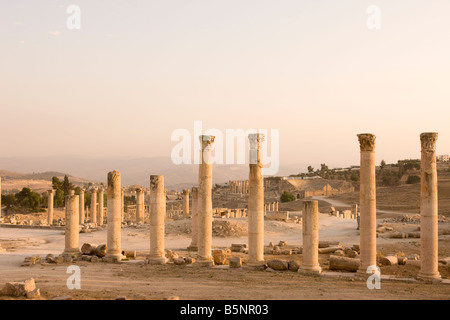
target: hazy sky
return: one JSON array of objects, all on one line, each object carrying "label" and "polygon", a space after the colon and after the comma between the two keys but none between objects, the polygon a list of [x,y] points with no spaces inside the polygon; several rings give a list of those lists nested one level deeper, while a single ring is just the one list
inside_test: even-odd
[{"label": "hazy sky", "polygon": [[[91,157],[120,156],[140,157],[169,156],[176,143],[170,141],[171,133],[178,128],[193,130],[194,120],[203,120],[203,129],[280,129],[280,164],[310,163],[314,165],[325,162],[330,166],[342,166],[359,163],[359,147],[356,134],[368,131],[377,135],[377,162],[420,157],[419,133],[427,131],[439,131],[438,154],[450,152],[450,2],[422,0],[325,0],[317,1],[285,0],[230,0],[60,1],[12,1],[0,0],[0,157],[70,155]],[[81,8],[81,30],[68,30],[66,8],[73,3]],[[370,15],[365,11],[371,4],[381,8],[381,30],[369,30],[365,24]]]}]

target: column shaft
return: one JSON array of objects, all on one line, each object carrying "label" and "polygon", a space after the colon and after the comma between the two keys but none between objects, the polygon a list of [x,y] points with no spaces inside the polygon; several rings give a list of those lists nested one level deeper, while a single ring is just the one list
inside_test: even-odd
[{"label": "column shaft", "polygon": [[421,268],[418,277],[420,279],[426,280],[441,279],[438,269],[438,189],[436,159],[436,142],[438,137],[438,133],[422,133],[420,137],[421,141],[421,180],[420,211],[421,217],[420,221],[421,259]]},{"label": "column shaft", "polygon": [[80,253],[79,246],[79,195],[70,195],[66,196],[65,200],[65,204],[66,208],[65,213],[66,224],[65,229],[65,248],[64,253],[75,254]]},{"label": "column shaft", "polygon": [[150,178],[150,253],[148,261],[151,264],[166,264],[165,251],[165,236],[164,229],[166,206],[166,193],[164,187],[164,177],[161,175],[151,175]]},{"label": "column shaft", "polygon": [[262,162],[261,145],[264,140],[264,134],[250,134],[249,137],[250,146],[249,155],[249,186],[248,209],[248,242],[249,246],[248,251],[248,265],[258,266],[264,263],[264,191],[264,180],[262,174]]},{"label": "column shaft", "polygon": [[108,172],[107,183],[107,252],[104,258],[106,262],[117,262],[122,259],[121,240],[121,177],[120,173],[116,171]]},{"label": "column shaft", "polygon": [[367,276],[367,268],[370,266],[376,266],[376,191],[375,168],[375,135],[371,134],[358,134],[360,145],[360,230],[360,267],[357,274]]}]

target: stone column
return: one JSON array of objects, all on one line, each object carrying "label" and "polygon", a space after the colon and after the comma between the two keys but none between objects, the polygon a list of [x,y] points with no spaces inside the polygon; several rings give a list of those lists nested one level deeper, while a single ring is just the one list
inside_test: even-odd
[{"label": "stone column", "polygon": [[264,139],[264,134],[250,134],[248,136],[250,145],[249,154],[249,186],[248,209],[248,242],[249,246],[248,251],[248,266],[258,268],[264,266],[264,186],[264,182],[262,174],[262,157],[261,146]]},{"label": "stone column", "polygon": [[303,202],[302,218],[303,254],[303,259],[301,267],[299,270],[300,273],[313,274],[320,274],[322,270],[319,264],[318,259],[318,248],[319,238],[318,234],[319,230],[318,225],[318,218],[319,214],[318,207],[318,200],[307,200]]},{"label": "stone column", "polygon": [[143,188],[136,188],[136,223],[139,224],[143,224],[144,222],[145,203],[144,200],[145,189]]},{"label": "stone column", "polygon": [[93,223],[97,223],[97,187],[94,187],[91,191],[91,221],[89,222]]},{"label": "stone column", "polygon": [[198,231],[197,233],[198,225],[198,188],[196,187],[192,187],[192,210],[191,208],[192,213],[191,222],[192,238],[190,246],[189,245],[188,250],[197,251],[198,249],[197,242],[198,244]]},{"label": "stone column", "polygon": [[275,202],[275,211],[278,212],[279,210],[279,202]]},{"label": "stone column", "polygon": [[166,207],[166,192],[164,188],[164,176],[160,175],[151,175],[150,178],[150,254],[148,260],[149,264],[166,264],[165,251],[165,234],[164,230]]},{"label": "stone column", "polygon": [[357,272],[357,276],[368,277],[367,268],[370,266],[376,266],[376,191],[375,168],[375,143],[376,137],[372,134],[359,134],[358,137],[360,145],[360,266]]},{"label": "stone column", "polygon": [[98,206],[97,221],[98,225],[102,226],[104,221],[104,189],[102,188],[101,187],[98,191]]},{"label": "stone column", "polygon": [[104,260],[108,262],[117,262],[122,259],[121,240],[121,198],[122,200],[121,191],[121,177],[120,173],[116,171],[108,172],[107,183],[107,252]]},{"label": "stone column", "polygon": [[2,217],[2,211],[1,196],[1,176],[0,178],[0,217]]},{"label": "stone column", "polygon": [[80,255],[79,244],[79,195],[74,195],[74,191],[72,190],[69,195],[65,197],[65,208],[66,206],[65,215],[66,224],[65,229],[65,246],[64,253],[74,255]]},{"label": "stone column", "polygon": [[182,205],[184,218],[188,218],[189,216],[189,194],[190,190],[188,189],[184,189],[183,192],[183,201]]},{"label": "stone column", "polygon": [[85,209],[84,205],[85,201],[85,189],[81,188],[83,189],[80,189],[79,200],[79,224],[84,224],[85,222]]},{"label": "stone column", "polygon": [[358,204],[353,204],[352,207],[352,212],[354,219],[357,219],[358,213]]},{"label": "stone column", "polygon": [[202,135],[199,137],[201,145],[201,162],[199,166],[198,203],[198,258],[195,265],[202,266],[214,266],[211,248],[212,250],[212,155],[213,145],[215,137],[207,135]]},{"label": "stone column", "polygon": [[421,268],[418,275],[418,279],[429,281],[442,278],[438,270],[438,182],[436,162],[436,142],[438,137],[438,133],[427,132],[420,135],[421,145],[421,192],[420,199],[421,203],[420,208],[421,220],[420,218],[421,261]]},{"label": "stone column", "polygon": [[50,190],[48,190],[48,214],[47,221],[48,225],[52,225],[53,223],[53,210],[54,204],[53,206],[54,196],[54,190],[52,189]]},{"label": "stone column", "polygon": [[124,218],[125,214],[124,209],[125,205],[124,202],[125,192],[125,188],[121,188],[121,222],[124,222]]}]

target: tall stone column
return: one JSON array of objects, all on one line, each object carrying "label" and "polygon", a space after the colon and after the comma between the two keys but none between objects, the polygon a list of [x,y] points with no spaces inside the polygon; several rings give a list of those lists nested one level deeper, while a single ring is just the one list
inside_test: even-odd
[{"label": "tall stone column", "polygon": [[121,177],[120,173],[116,171],[108,172],[107,183],[107,252],[104,260],[108,262],[117,262],[122,259],[121,240]]},{"label": "tall stone column", "polygon": [[376,266],[376,197],[375,162],[375,143],[376,137],[372,134],[359,134],[358,137],[360,145],[360,266],[357,272],[357,276],[368,277],[367,268],[370,266]]},{"label": "tall stone column", "polygon": [[97,187],[94,187],[91,191],[91,221],[89,222],[93,223],[97,223]]},{"label": "tall stone column", "polygon": [[161,175],[151,175],[150,178],[150,254],[148,260],[149,264],[166,264],[165,251],[165,231],[164,231],[166,207],[166,192],[164,188],[164,177]]},{"label": "tall stone column", "polygon": [[141,224],[145,223],[144,222],[144,214],[145,206],[144,199],[145,189],[143,188],[136,188],[136,223]]},{"label": "tall stone column", "polygon": [[53,205],[54,199],[54,190],[52,189],[50,190],[48,190],[48,214],[47,221],[48,225],[52,225],[53,223],[53,213],[54,203]]},{"label": "tall stone column", "polygon": [[121,188],[121,222],[124,222],[124,218],[125,214],[124,210],[125,206],[125,188]]},{"label": "tall stone column", "polygon": [[421,259],[421,268],[417,278],[428,281],[439,279],[441,278],[438,269],[438,182],[436,162],[436,142],[438,137],[438,133],[427,132],[420,135],[421,145],[421,180],[420,211],[421,217],[420,221]]},{"label": "tall stone column", "polygon": [[202,266],[210,266],[214,265],[211,248],[212,250],[212,155],[213,145],[215,137],[207,135],[202,135],[199,137],[201,145],[201,162],[199,166],[198,203],[198,230],[198,258],[195,265]]},{"label": "tall stone column", "polygon": [[79,200],[79,224],[84,224],[85,222],[85,189],[81,188],[83,189],[80,189]]},{"label": "tall stone column", "polygon": [[188,218],[189,216],[189,196],[190,190],[188,189],[184,189],[183,192],[183,206],[182,204],[183,214],[184,218]]},{"label": "tall stone column", "polygon": [[318,200],[307,200],[303,202],[302,219],[303,253],[302,251],[303,259],[302,264],[299,270],[300,273],[313,274],[319,274],[322,270],[319,264],[318,259],[318,250],[319,238],[318,234],[319,230],[318,225],[318,218],[319,214],[318,207]]},{"label": "tall stone column", "polygon": [[191,230],[192,238],[190,246],[189,245],[188,250],[194,251],[198,250],[198,245],[197,247],[198,239],[198,231],[197,233],[198,225],[198,188],[196,187],[192,187],[192,207],[191,212],[192,210],[191,225]]},{"label": "tall stone column", "polygon": [[80,255],[79,244],[79,195],[74,195],[74,191],[71,191],[69,195],[65,199],[65,208],[66,206],[65,215],[66,224],[65,229],[65,246],[64,253],[74,255]]},{"label": "tall stone column", "polygon": [[249,154],[249,186],[248,209],[248,242],[249,246],[248,251],[248,266],[253,267],[260,267],[264,265],[264,180],[262,174],[262,157],[261,146],[264,139],[264,134],[250,134],[248,136],[250,145]]},{"label": "tall stone column", "polygon": [[98,205],[97,222],[99,226],[103,225],[104,217],[104,189],[102,188],[101,187],[98,191]]}]

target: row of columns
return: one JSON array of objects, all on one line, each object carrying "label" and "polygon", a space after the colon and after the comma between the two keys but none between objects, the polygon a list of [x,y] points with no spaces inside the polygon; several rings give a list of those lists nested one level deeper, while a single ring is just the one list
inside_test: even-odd
[{"label": "row of columns", "polygon": [[[421,145],[421,269],[418,277],[425,280],[439,279],[438,265],[437,224],[437,185],[436,148],[437,133],[421,133]],[[371,134],[358,134],[360,147],[360,266],[357,275],[365,275],[369,266],[376,266],[376,192],[375,169],[375,135]],[[193,189],[193,237],[191,246],[197,246],[198,254],[197,264],[207,266],[214,265],[211,253],[212,232],[212,155],[214,136],[200,136],[202,160],[199,166],[199,184],[197,189]],[[258,267],[264,265],[264,181],[262,175],[262,162],[260,150],[264,138],[263,134],[250,134],[249,138],[250,146],[248,217],[248,266]],[[150,176],[150,263],[165,263],[164,250],[164,219],[166,208],[164,184],[163,176]],[[108,174],[108,249],[106,258],[115,261],[121,258],[120,243],[122,196],[120,185],[120,173],[113,171]],[[304,272],[320,273],[321,269],[318,260],[318,201],[303,201],[303,261],[301,269]],[[75,249],[79,252],[78,246],[79,198],[72,194],[66,197],[66,251],[72,253]]]},{"label": "row of columns", "polygon": [[273,202],[267,204],[264,204],[264,212],[268,212],[266,211],[273,212],[278,212],[279,210],[279,202],[277,201]]},{"label": "row of columns", "polygon": [[[421,150],[421,187],[420,198],[421,262],[421,267],[418,278],[429,281],[441,278],[438,269],[438,197],[437,178],[436,155],[436,142],[438,137],[438,133],[430,132],[420,134]],[[358,137],[360,145],[360,257],[360,267],[356,274],[365,276],[369,266],[376,266],[376,191],[375,168],[375,143],[376,137],[372,134],[359,134]]]},{"label": "row of columns", "polygon": [[249,193],[249,181],[247,180],[231,180],[233,181],[229,181],[229,187],[231,192],[234,193],[245,194]]},{"label": "row of columns", "polygon": [[[101,226],[104,221],[104,189],[95,187],[91,191],[91,199],[89,217],[91,223],[95,223]],[[145,194],[145,188],[136,188],[136,201],[137,205],[136,216],[136,223],[142,224],[144,222],[145,204],[144,200]],[[47,222],[49,225],[53,224],[53,220],[54,200],[55,190],[51,189],[48,191]],[[81,189],[79,193],[79,224],[84,224],[86,220],[85,201],[85,189]],[[124,188],[121,188],[121,220],[123,223],[124,215]]]},{"label": "row of columns", "polygon": [[[121,177],[119,171],[108,172],[107,191],[107,252],[105,257],[105,261],[112,262],[120,261],[122,257],[121,242],[121,232],[123,200],[123,188],[121,188]],[[164,188],[164,178],[160,175],[151,175],[150,180],[150,248],[149,263],[156,264],[166,263],[164,248],[164,223],[166,207],[166,192]],[[81,196],[75,194],[73,190],[66,198],[66,219],[65,248],[64,253],[75,255],[80,254],[79,246],[80,202]]]}]

